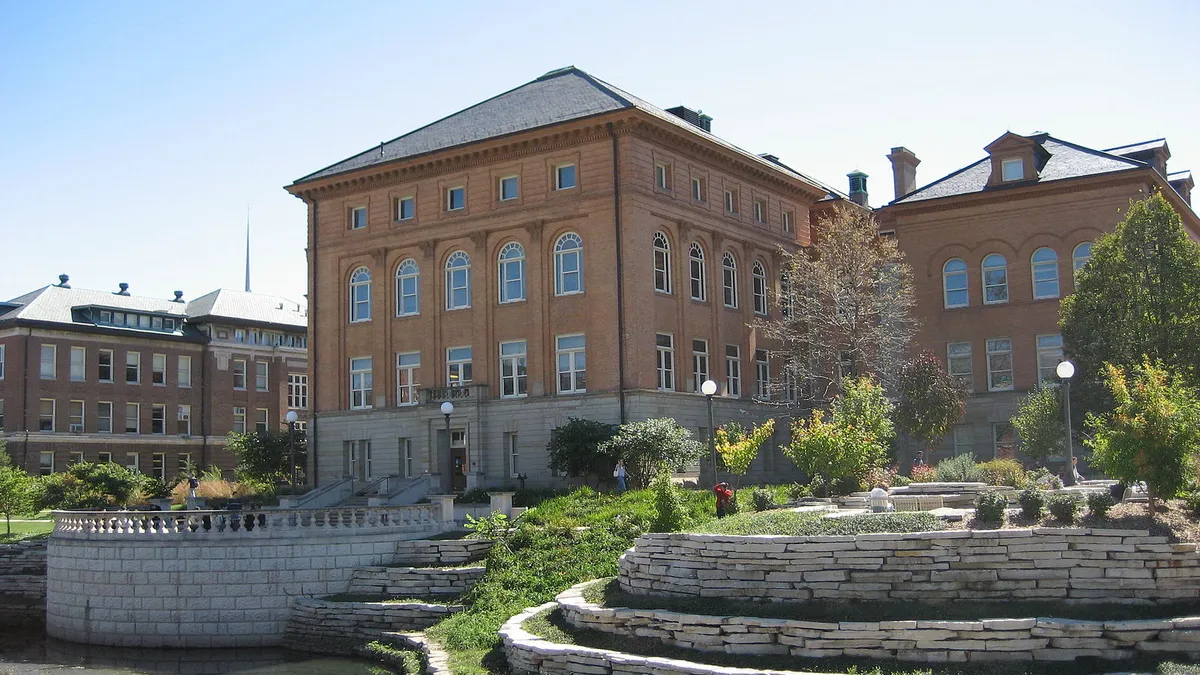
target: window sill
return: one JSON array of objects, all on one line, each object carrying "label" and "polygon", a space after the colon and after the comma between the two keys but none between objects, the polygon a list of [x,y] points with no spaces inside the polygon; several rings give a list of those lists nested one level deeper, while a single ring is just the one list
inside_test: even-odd
[{"label": "window sill", "polygon": [[471,309],[470,305],[459,307],[447,307],[445,311],[449,312],[454,311],[458,311]]},{"label": "window sill", "polygon": [[565,297],[580,296],[584,295],[584,291],[580,290],[578,291],[572,291],[561,293],[555,293],[553,297]]}]

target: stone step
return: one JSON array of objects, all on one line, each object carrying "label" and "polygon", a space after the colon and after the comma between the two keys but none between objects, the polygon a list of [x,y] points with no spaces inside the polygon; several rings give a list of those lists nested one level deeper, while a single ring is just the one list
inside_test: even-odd
[{"label": "stone step", "polygon": [[422,540],[410,540],[397,542],[395,564],[417,567],[438,566],[459,566],[482,560],[486,557],[493,543],[491,540],[473,539],[426,539]]},{"label": "stone step", "polygon": [[348,590],[349,594],[404,596],[461,595],[470,591],[487,570],[484,566],[464,567],[368,567],[358,568],[352,573]]},{"label": "stone step", "polygon": [[284,646],[295,647],[308,651],[343,653],[348,649],[377,638],[385,632],[399,632],[423,630],[464,609],[462,605],[428,603],[424,602],[343,602],[307,597],[298,597],[293,600],[283,642]]}]

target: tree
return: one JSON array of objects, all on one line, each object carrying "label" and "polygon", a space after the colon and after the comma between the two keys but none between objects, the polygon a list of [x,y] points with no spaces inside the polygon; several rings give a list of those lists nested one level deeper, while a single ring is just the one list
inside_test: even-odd
[{"label": "tree", "polygon": [[867,210],[843,204],[819,220],[811,247],[797,252],[783,252],[783,281],[778,299],[783,318],[756,322],[765,337],[779,341],[785,360],[785,382],[805,384],[799,396],[817,403],[826,403],[839,388],[842,374],[873,374],[890,390],[894,385],[918,324],[911,314],[914,303],[912,272],[893,238],[879,236],[875,219]]},{"label": "tree", "polygon": [[958,380],[947,373],[940,360],[931,351],[926,350],[904,363],[898,377],[896,391],[898,399],[895,409],[895,423],[904,433],[925,443],[926,447],[930,447],[948,434],[965,413],[966,390]]},{"label": "tree", "polygon": [[1062,453],[1064,449],[1065,431],[1061,401],[1061,392],[1058,388],[1040,387],[1030,392],[1022,402],[1016,415],[1010,419],[1022,442],[1021,449],[1027,455],[1036,459],[1041,459]]},{"label": "tree", "polygon": [[819,475],[828,482],[840,479],[852,478],[861,482],[871,470],[884,466],[888,458],[888,451],[895,434],[893,425],[889,418],[893,408],[884,395],[883,387],[869,377],[845,379],[843,383],[843,393],[834,399],[828,419],[823,409],[814,410],[809,419],[799,418],[793,423],[792,440],[782,451],[803,471],[812,476]]},{"label": "tree", "polygon": [[1200,401],[1195,390],[1184,382],[1181,376],[1169,376],[1161,363],[1147,362],[1131,369],[1123,369],[1113,365],[1106,366],[1105,382],[1117,406],[1112,412],[1103,416],[1089,415],[1086,423],[1095,435],[1088,443],[1094,450],[1093,461],[1109,475],[1125,482],[1146,481],[1150,512],[1155,513],[1157,500],[1171,498],[1178,494],[1194,471],[1195,456],[1200,450]]},{"label": "tree", "polygon": [[1188,237],[1180,216],[1160,193],[1156,194],[1131,204],[1124,220],[1092,246],[1091,260],[1077,272],[1076,291],[1061,301],[1060,322],[1065,351],[1077,365],[1072,398],[1084,409],[1097,414],[1112,407],[1104,381],[1106,363],[1127,370],[1142,364],[1144,359],[1160,361],[1167,370],[1195,388],[1200,386],[1200,297],[1200,245]]},{"label": "tree", "polygon": [[[289,464],[289,432],[285,430],[276,432],[230,433],[227,439],[227,448],[232,451],[237,460],[236,475],[239,481],[259,483],[269,486],[291,482],[292,470]],[[294,453],[296,464],[296,473],[299,482],[303,483],[303,473],[306,462],[307,443],[305,431],[296,430]]]},{"label": "tree", "polygon": [[557,428],[547,446],[551,470],[566,472],[571,478],[591,474],[596,476],[598,484],[600,478],[611,472],[617,458],[609,453],[600,450],[600,446],[614,436],[619,426],[585,419],[569,418],[568,423]]},{"label": "tree", "polygon": [[748,433],[741,424],[733,423],[717,428],[714,440],[715,448],[728,471],[739,477],[735,482],[734,490],[736,494],[740,478],[746,474],[753,461],[758,455],[763,444],[773,435],[775,428],[775,419],[768,419],[762,424],[752,428]]},{"label": "tree", "polygon": [[6,534],[11,535],[11,516],[30,515],[35,512],[35,481],[29,474],[22,469],[12,465],[4,447],[4,442],[0,440],[0,512],[6,517]]},{"label": "tree", "polygon": [[123,466],[110,462],[99,463],[79,462],[69,467],[67,471],[54,473],[40,480],[40,508],[61,508],[65,509],[98,508],[110,505],[126,506],[144,483],[145,478]]},{"label": "tree", "polygon": [[653,418],[642,422],[632,422],[621,425],[616,435],[600,445],[599,450],[611,456],[625,460],[628,478],[631,486],[637,488],[645,488],[653,477],[663,471],[677,471],[690,462],[699,458],[704,450],[704,445],[693,439],[691,431],[680,425],[672,418]]}]

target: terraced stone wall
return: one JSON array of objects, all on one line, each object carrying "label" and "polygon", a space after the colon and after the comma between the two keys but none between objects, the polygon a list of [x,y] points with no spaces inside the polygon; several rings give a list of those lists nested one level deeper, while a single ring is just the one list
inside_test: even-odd
[{"label": "terraced stone wall", "polygon": [[473,539],[422,539],[398,543],[396,550],[396,561],[401,564],[414,565],[441,565],[448,566],[461,565],[483,559],[490,549],[492,544],[491,540]]},{"label": "terraced stone wall", "polygon": [[336,602],[313,598],[296,598],[293,602],[283,642],[284,646],[299,647],[306,651],[317,651],[333,653],[353,653],[356,646],[377,638],[385,632],[400,632],[424,630],[452,614],[464,610],[463,606],[426,603]]},{"label": "terraced stone wall", "polygon": [[45,538],[0,545],[0,620],[35,618],[41,620],[45,616],[47,543]]},{"label": "terraced stone wall", "polygon": [[471,590],[483,576],[486,570],[484,566],[470,567],[438,568],[389,567],[364,567],[354,570],[349,583],[348,593],[355,595],[384,595],[408,597],[435,595],[461,595]]}]

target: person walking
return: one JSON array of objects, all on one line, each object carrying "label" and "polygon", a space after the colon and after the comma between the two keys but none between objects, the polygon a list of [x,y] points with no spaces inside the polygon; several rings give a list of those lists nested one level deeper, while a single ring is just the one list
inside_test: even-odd
[{"label": "person walking", "polygon": [[615,468],[613,474],[617,481],[618,492],[624,492],[627,490],[626,483],[626,479],[627,473],[625,463],[623,459],[619,459]]}]

